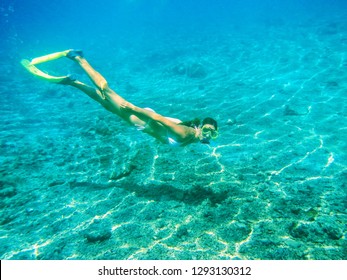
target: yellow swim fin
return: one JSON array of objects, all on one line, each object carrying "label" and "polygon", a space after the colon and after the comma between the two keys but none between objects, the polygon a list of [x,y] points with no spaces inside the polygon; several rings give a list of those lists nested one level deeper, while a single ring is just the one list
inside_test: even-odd
[{"label": "yellow swim fin", "polygon": [[39,70],[35,65],[53,60],[58,59],[62,57],[66,57],[70,51],[71,50],[65,50],[67,51],[58,52],[39,57],[35,58],[30,61],[26,59],[21,60],[21,62],[22,66],[28,70],[29,72],[35,76],[47,81],[54,83],[63,83],[68,80],[67,79],[71,80],[70,76],[53,76],[43,72],[43,71]]},{"label": "yellow swim fin", "polygon": [[66,57],[70,50],[65,50],[67,51],[58,52],[46,55],[32,59],[31,64],[35,65],[46,62],[53,60],[54,60],[58,59],[62,57]]},{"label": "yellow swim fin", "polygon": [[44,80],[54,83],[60,83],[65,80],[69,76],[52,76],[43,72],[36,67],[36,66],[31,64],[29,60],[23,59],[22,61],[21,59],[21,64],[32,74]]}]

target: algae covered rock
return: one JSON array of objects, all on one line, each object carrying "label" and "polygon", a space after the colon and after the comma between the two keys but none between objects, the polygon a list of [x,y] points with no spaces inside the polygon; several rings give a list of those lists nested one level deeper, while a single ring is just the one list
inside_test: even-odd
[{"label": "algae covered rock", "polygon": [[10,182],[0,181],[0,197],[3,198],[9,198],[15,196],[17,193],[16,187],[14,183]]},{"label": "algae covered rock", "polygon": [[178,64],[173,67],[172,67],[171,71],[174,75],[185,76],[189,77],[190,78],[205,78],[207,75],[207,71],[203,65],[200,63],[194,62],[192,63],[182,63]]},{"label": "algae covered rock", "polygon": [[110,239],[112,235],[111,228],[110,224],[109,223],[102,221],[96,220],[86,229],[85,233],[85,237],[87,241],[92,243],[101,242]]},{"label": "algae covered rock", "polygon": [[244,240],[248,238],[251,232],[251,228],[247,225],[243,223],[239,223],[237,222],[222,228],[218,229],[218,235],[224,240],[231,243],[237,243]]}]

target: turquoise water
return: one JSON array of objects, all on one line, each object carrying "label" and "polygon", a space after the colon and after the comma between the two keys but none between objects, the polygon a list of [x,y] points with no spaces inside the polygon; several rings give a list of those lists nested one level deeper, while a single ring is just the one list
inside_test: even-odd
[{"label": "turquoise water", "polygon": [[[2,259],[296,259],[347,259],[347,126],[347,10],[339,1],[311,3],[307,1],[289,3],[264,1],[263,6],[251,1],[216,1],[213,5],[205,1],[153,1],[119,1],[115,4],[105,2],[102,7],[95,7],[91,1],[72,5],[65,1],[39,6],[29,2],[5,1],[1,8],[2,35],[0,93],[0,172],[0,255]],[[129,126],[74,88],[51,84],[35,79],[19,65],[20,58],[30,58],[70,48],[81,48],[92,65],[106,77],[111,87],[130,101],[140,106],[149,107],[164,115],[187,120],[197,117],[211,116],[218,120],[220,136],[212,145],[194,144],[184,148],[173,148],[162,144]],[[41,67],[53,74],[75,73],[80,80],[89,81],[71,60],[59,60]]]}]

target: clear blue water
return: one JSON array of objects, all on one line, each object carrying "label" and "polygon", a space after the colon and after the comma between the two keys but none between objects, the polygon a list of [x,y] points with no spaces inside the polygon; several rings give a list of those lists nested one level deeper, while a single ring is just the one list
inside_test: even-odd
[{"label": "clear blue water", "polygon": [[[15,1],[3,0],[0,4],[0,92],[1,96],[0,111],[0,259],[347,259],[347,144],[347,1],[258,1],[254,0],[178,1],[169,0],[75,1]],[[184,148],[174,149],[159,143],[126,124],[76,89],[47,83],[36,79],[22,68],[18,61],[72,48],[83,49],[85,56],[95,68],[105,76],[113,89],[136,105],[152,108],[164,115],[188,120],[197,117],[212,116],[219,122],[220,137],[211,145],[194,144]],[[52,74],[76,74],[80,80],[89,81],[72,61],[62,59],[42,66]]]}]

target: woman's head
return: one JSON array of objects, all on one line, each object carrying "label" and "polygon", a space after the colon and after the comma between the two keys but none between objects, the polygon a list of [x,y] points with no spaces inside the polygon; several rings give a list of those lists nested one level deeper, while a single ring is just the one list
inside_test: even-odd
[{"label": "woman's head", "polygon": [[218,136],[218,128],[217,121],[209,117],[207,117],[202,121],[201,130],[201,139],[200,141],[205,144],[209,144],[209,140],[212,139],[216,139]]},{"label": "woman's head", "polygon": [[204,119],[203,118],[202,125],[203,127],[205,124],[209,124],[213,126],[214,126],[215,130],[219,129],[218,128],[217,121],[212,118],[208,117]]}]

